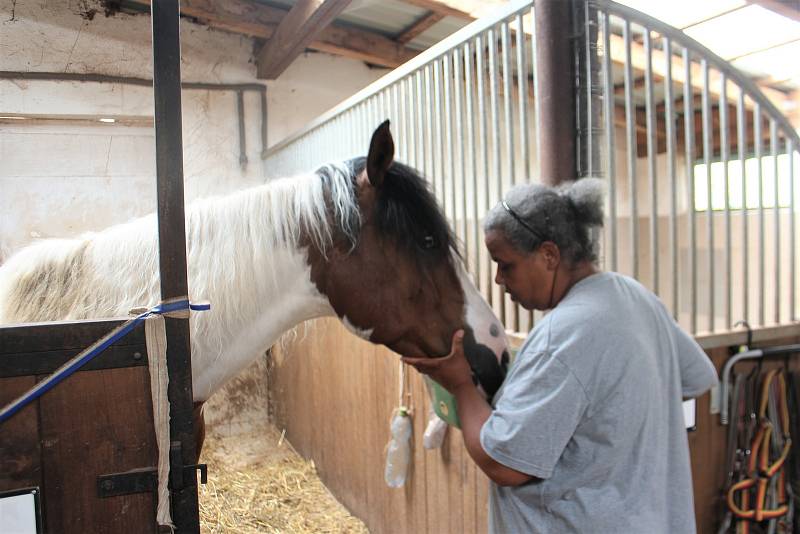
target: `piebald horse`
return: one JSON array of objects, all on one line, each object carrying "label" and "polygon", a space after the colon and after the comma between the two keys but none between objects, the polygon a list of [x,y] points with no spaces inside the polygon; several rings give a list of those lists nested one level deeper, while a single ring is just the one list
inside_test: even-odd
[{"label": "piebald horse", "polygon": [[[382,344],[401,355],[436,357],[448,354],[454,331],[465,328],[465,351],[478,380],[488,395],[495,393],[505,375],[508,358],[503,328],[469,279],[458,254],[455,239],[424,179],[413,169],[394,160],[394,144],[387,120],[373,133],[367,157],[323,166],[312,174],[275,180],[228,196],[197,201],[186,207],[186,226],[190,296],[211,301],[212,310],[191,316],[192,375],[197,427],[202,435],[202,403],[279,339],[281,334],[307,319],[336,315],[349,330],[375,344]],[[130,309],[159,302],[157,230],[155,215],[148,216],[73,239],[46,239],[24,248],[0,267],[0,324],[125,316]]]}]

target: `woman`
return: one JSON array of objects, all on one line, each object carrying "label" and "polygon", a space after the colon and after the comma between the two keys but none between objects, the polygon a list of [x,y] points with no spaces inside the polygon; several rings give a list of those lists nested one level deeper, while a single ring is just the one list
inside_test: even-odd
[{"label": "woman", "polygon": [[551,310],[528,335],[491,407],[475,387],[462,348],[462,332],[455,333],[450,356],[440,359],[403,359],[447,388],[456,398],[465,445],[474,461],[490,477],[489,531],[499,533],[558,532],[606,532],[687,533],[695,531],[689,452],[681,400],[702,394],[718,381],[714,367],[695,341],[680,329],[658,298],[636,281],[619,274],[599,271],[592,229],[603,223],[602,181],[585,178],[565,188],[555,189],[540,185],[518,185],[487,215],[484,225],[486,247],[497,266],[496,282],[525,309]]}]

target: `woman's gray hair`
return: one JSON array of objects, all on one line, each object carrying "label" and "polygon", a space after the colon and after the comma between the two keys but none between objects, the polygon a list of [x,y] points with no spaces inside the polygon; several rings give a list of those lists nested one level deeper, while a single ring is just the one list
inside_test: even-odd
[{"label": "woman's gray hair", "polygon": [[585,178],[554,188],[539,184],[525,184],[514,187],[506,195],[504,201],[492,208],[485,218],[483,226],[485,232],[492,230],[501,230],[516,249],[523,252],[533,252],[545,241],[552,241],[558,246],[562,255],[570,262],[597,261],[597,244],[592,235],[592,227],[602,227],[604,218],[603,210],[605,185],[603,180],[595,178]]}]

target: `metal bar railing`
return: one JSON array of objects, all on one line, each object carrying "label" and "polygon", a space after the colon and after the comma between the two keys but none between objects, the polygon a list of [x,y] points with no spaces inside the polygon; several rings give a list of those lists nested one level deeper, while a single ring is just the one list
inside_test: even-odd
[{"label": "metal bar railing", "polygon": [[610,23],[609,14],[603,13],[603,66],[605,129],[606,169],[606,176],[608,180],[608,188],[609,225],[607,246],[604,251],[607,259],[610,255],[610,269],[614,271],[618,270],[617,202],[616,177],[615,106],[613,75],[611,66]]},{"label": "metal bar railing", "polygon": [[633,93],[632,45],[631,28],[630,24],[626,19],[623,29],[623,35],[625,50],[624,85],[625,89],[625,113],[627,148],[627,169],[630,212],[630,242],[637,245],[630,250],[631,264],[631,271],[634,278],[638,278],[639,273],[638,264],[638,244],[639,240],[637,202],[637,161],[638,147],[635,126],[635,105]]},{"label": "metal bar railing", "polygon": [[684,85],[683,90],[685,155],[687,188],[686,186],[688,219],[688,227],[690,286],[689,300],[690,304],[690,332],[694,334],[697,330],[697,275],[696,252],[695,205],[695,175],[694,166],[695,140],[694,136],[695,130],[693,106],[694,94],[692,86],[691,53],[685,47],[683,51],[684,75]]},{"label": "metal bar railing", "polygon": [[707,315],[708,325],[708,331],[714,332],[715,302],[715,273],[714,250],[714,215],[712,194],[713,192],[711,166],[712,151],[711,146],[711,129],[710,84],[708,63],[706,59],[701,59],[702,79],[702,126],[703,160],[705,167],[706,189],[707,194],[706,217],[706,250],[708,258],[707,284],[708,298],[708,311]]},{"label": "metal bar railing", "polygon": [[659,270],[658,237],[658,198],[656,157],[657,153],[656,134],[656,122],[654,98],[652,55],[651,31],[644,31],[644,46],[646,58],[645,67],[645,78],[647,163],[650,192],[650,255],[651,283],[654,292],[659,293]]},{"label": "metal bar railing", "polygon": [[[792,320],[796,315],[796,249],[794,163],[800,141],[786,119],[753,82],[685,34],[637,11],[606,0],[592,0],[583,8],[586,30],[576,42],[576,57],[584,61],[573,74],[586,78],[577,94],[587,113],[581,113],[581,173],[603,172],[608,178],[607,226],[603,236],[603,265],[640,278],[664,297],[674,317],[694,333],[731,329],[734,321],[747,318],[760,325]],[[500,9],[496,15],[473,23],[350,98],[267,152],[267,174],[282,175],[307,170],[326,160],[364,155],[374,126],[389,116],[397,141],[398,157],[424,173],[463,244],[467,267],[477,277],[479,288],[510,329],[533,325],[533,315],[523,315],[495,288],[491,263],[481,245],[481,216],[515,184],[538,176],[540,148],[538,123],[542,104],[537,90],[536,41],[526,29],[534,2],[517,0]],[[767,210],[773,210],[769,225],[765,220]],[[593,157],[599,146],[603,158]],[[757,220],[758,232],[749,231]],[[763,149],[767,134],[771,145]]]}]

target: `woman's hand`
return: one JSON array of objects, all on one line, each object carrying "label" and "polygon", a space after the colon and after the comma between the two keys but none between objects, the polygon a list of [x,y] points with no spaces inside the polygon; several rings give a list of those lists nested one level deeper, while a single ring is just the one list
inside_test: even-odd
[{"label": "woman's hand", "polygon": [[402,361],[414,367],[418,372],[427,375],[453,394],[460,388],[467,386],[475,387],[472,376],[472,371],[464,355],[463,342],[464,330],[457,330],[453,337],[450,355],[440,358],[417,358],[403,357]]}]

